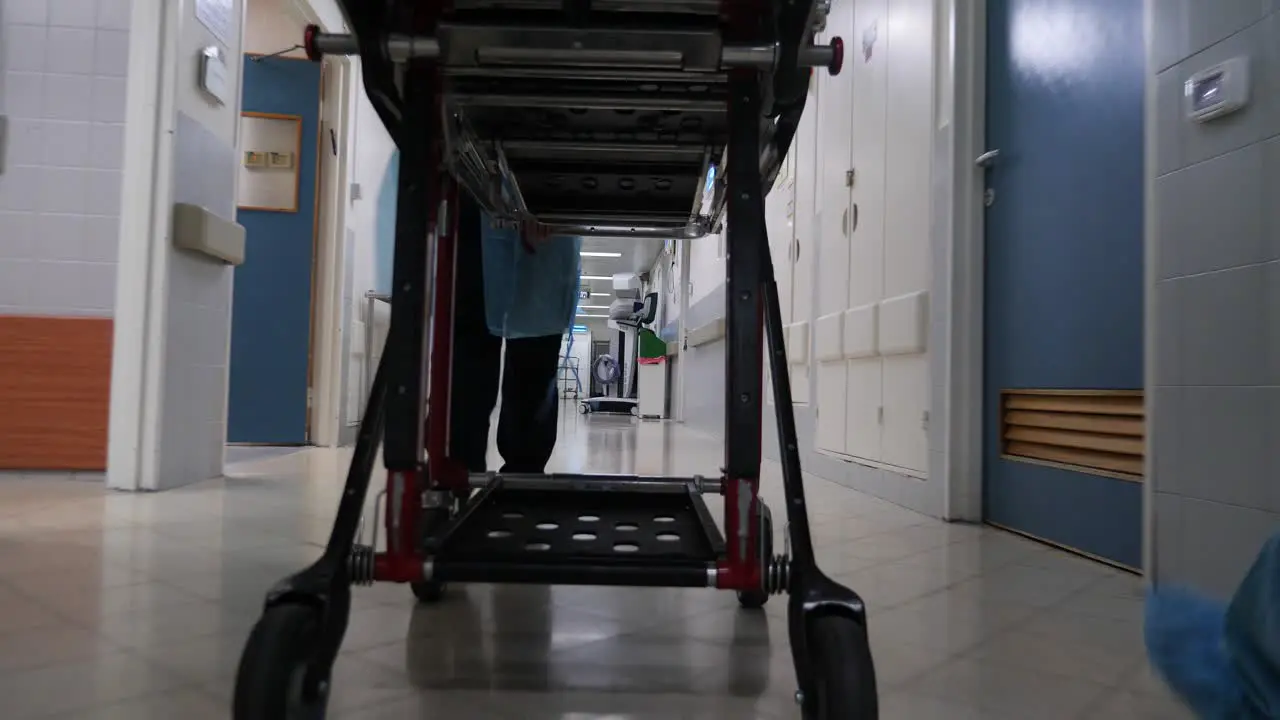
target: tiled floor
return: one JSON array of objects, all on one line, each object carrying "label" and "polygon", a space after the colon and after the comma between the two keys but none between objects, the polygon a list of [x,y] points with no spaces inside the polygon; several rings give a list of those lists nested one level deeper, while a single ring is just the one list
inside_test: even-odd
[{"label": "tiled floor", "polygon": [[[230,479],[162,494],[128,495],[103,492],[97,484],[17,477],[0,478],[0,718],[95,718],[129,720],[226,718],[237,656],[268,584],[314,558],[325,540],[345,469],[345,452],[315,450],[253,459],[229,466]],[[731,594],[708,591],[473,586],[454,590],[441,606],[417,609],[402,586],[359,588],[343,654],[335,670],[332,717],[353,719],[452,718],[517,720],[798,718],[781,601],[760,612],[739,611]],[[1149,675],[1140,644],[1139,580],[991,529],[944,524],[813,478],[808,486],[821,562],[828,572],[868,599],[884,718],[890,720],[1188,718]],[[565,414],[555,470],[715,472],[720,444],[682,427]],[[777,467],[768,465],[767,496],[781,510]]]}]

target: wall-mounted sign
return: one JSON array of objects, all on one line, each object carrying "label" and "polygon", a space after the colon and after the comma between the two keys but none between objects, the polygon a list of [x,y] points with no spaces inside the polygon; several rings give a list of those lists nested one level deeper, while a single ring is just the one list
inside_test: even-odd
[{"label": "wall-mounted sign", "polygon": [[591,298],[591,293],[589,289],[579,289],[579,300],[585,300]]},{"label": "wall-mounted sign", "polygon": [[217,40],[224,45],[229,45],[232,33],[235,29],[234,0],[195,0],[195,15],[199,22],[204,25]]},{"label": "wall-mounted sign", "polygon": [[273,169],[292,169],[294,165],[294,154],[290,152],[272,152],[268,154],[268,166]]}]

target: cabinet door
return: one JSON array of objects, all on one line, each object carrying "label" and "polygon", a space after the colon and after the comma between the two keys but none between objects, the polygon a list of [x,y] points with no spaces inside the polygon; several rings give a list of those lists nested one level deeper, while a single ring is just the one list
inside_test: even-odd
[{"label": "cabinet door", "polygon": [[854,457],[878,461],[882,454],[882,439],[880,410],[882,406],[883,378],[882,371],[883,365],[881,357],[874,356],[848,360],[845,367],[847,392],[848,412],[846,418],[846,453]]},{"label": "cabinet door", "polygon": [[933,72],[935,47],[931,33],[918,33],[919,27],[933,27],[934,0],[894,0],[889,7],[886,48],[888,84],[894,91],[887,96],[885,154],[887,166],[885,215],[884,284],[880,314],[884,360],[883,462],[924,473],[928,460],[928,435],[926,413],[929,407],[928,340],[928,293],[931,271],[930,238],[932,149],[935,128]]},{"label": "cabinet door", "polygon": [[[818,151],[815,200],[819,242],[818,255],[816,320],[813,328],[818,411],[816,441],[819,449],[840,453],[845,453],[846,376],[841,348],[840,329],[843,311],[848,307],[849,278],[848,274],[849,248],[846,232],[849,192],[845,176],[850,167],[851,119],[854,74],[845,72],[834,77],[826,73],[815,73],[820,84],[821,112],[817,114]],[[833,0],[827,23],[826,37],[849,37],[852,25],[854,0]]]},{"label": "cabinet door", "polygon": [[888,464],[922,473],[927,471],[928,455],[928,422],[927,413],[929,396],[928,358],[925,354],[883,356],[883,390],[884,404],[881,460]]},{"label": "cabinet door", "polygon": [[886,162],[884,142],[886,134],[887,60],[884,37],[889,0],[858,0],[855,10],[850,68],[854,77],[852,164],[855,175],[851,191],[848,277],[850,286],[848,318],[857,329],[846,342],[847,402],[846,443],[849,455],[875,461],[881,460],[881,441],[883,412],[882,365],[877,346],[878,304],[884,293]]},{"label": "cabinet door", "polygon": [[790,155],[795,161],[793,167],[795,187],[794,193],[793,242],[790,252],[792,258],[791,315],[792,326],[788,331],[794,343],[806,343],[806,348],[793,347],[791,373],[793,398],[796,403],[809,403],[811,356],[809,348],[813,315],[812,311],[815,289],[813,283],[813,257],[818,245],[818,222],[816,216],[816,201],[818,162],[818,122],[821,106],[820,83],[816,78],[811,80],[805,112],[800,121]]},{"label": "cabinet door", "polygon": [[793,224],[795,189],[791,170],[792,158],[788,157],[784,161],[773,186],[765,200],[766,227],[775,278],[779,289],[781,316],[784,324],[791,323],[791,293],[793,260],[790,252],[794,235]]},{"label": "cabinet door", "polygon": [[[792,259],[789,252],[793,235],[792,221],[794,202],[794,180],[791,173],[792,157],[788,156],[784,161],[772,188],[765,200],[766,228],[774,274],[779,293],[781,318],[785,328],[789,324],[791,315],[790,292],[792,273]],[[770,356],[766,352],[764,356],[765,368],[766,399],[770,404],[774,404],[773,384],[767,365]]]},{"label": "cabinet door", "polygon": [[894,90],[885,97],[884,157],[889,171],[885,183],[885,201],[884,236],[889,239],[884,248],[884,297],[891,298],[928,289],[930,276],[931,174],[935,119],[934,108],[934,46],[932,34],[919,29],[933,27],[934,0],[893,0],[888,11],[887,42],[882,55],[886,58],[887,86]]}]

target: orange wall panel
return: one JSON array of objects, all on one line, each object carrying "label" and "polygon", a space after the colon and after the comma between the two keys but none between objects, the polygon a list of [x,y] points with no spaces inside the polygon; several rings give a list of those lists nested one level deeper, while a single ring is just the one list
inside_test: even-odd
[{"label": "orange wall panel", "polygon": [[112,340],[113,327],[111,318],[81,318],[0,316],[0,469],[104,471],[106,467]]}]

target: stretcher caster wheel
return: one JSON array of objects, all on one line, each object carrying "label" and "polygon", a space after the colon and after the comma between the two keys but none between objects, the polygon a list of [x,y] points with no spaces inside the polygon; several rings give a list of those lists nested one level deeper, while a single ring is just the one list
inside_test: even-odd
[{"label": "stretcher caster wheel", "polygon": [[306,687],[306,679],[321,624],[321,614],[317,609],[304,605],[286,604],[268,608],[252,630],[241,658],[236,677],[233,705],[233,720],[323,720],[326,712],[328,684],[327,680],[310,690]]},{"label": "stretcher caster wheel", "polygon": [[447,585],[439,581],[429,580],[426,581],[411,583],[411,589],[416,599],[420,602],[426,604],[432,604],[438,602],[443,598]]},{"label": "stretcher caster wheel", "polygon": [[803,704],[815,714],[805,716],[814,720],[846,720],[850,718],[878,718],[878,700],[874,677],[873,662],[865,629],[852,619],[837,614],[818,618],[813,622],[808,647],[810,655],[809,665],[813,670],[813,689],[816,696]]},{"label": "stretcher caster wheel", "polygon": [[[766,574],[761,577],[766,586],[769,581],[767,575],[769,565],[772,561],[774,544],[773,537],[773,525],[770,512],[767,507],[763,507],[761,519],[761,546],[760,557],[764,559]],[[762,608],[768,601],[770,593],[767,587],[756,589],[738,591],[737,595],[739,604],[743,609],[754,610]]]},{"label": "stretcher caster wheel", "polygon": [[[439,602],[443,597],[447,589],[447,584],[437,580],[427,580],[410,584],[413,594],[418,601],[425,604],[433,604]],[[424,542],[433,536],[437,530],[447,524],[457,511],[457,506],[449,509],[435,509],[424,512],[422,517]]]},{"label": "stretcher caster wheel", "polygon": [[590,406],[586,403],[581,403],[579,406],[579,413],[585,415],[590,413]]},{"label": "stretcher caster wheel", "polygon": [[638,406],[633,406],[630,410],[630,414],[634,417],[640,417],[640,412]]}]

